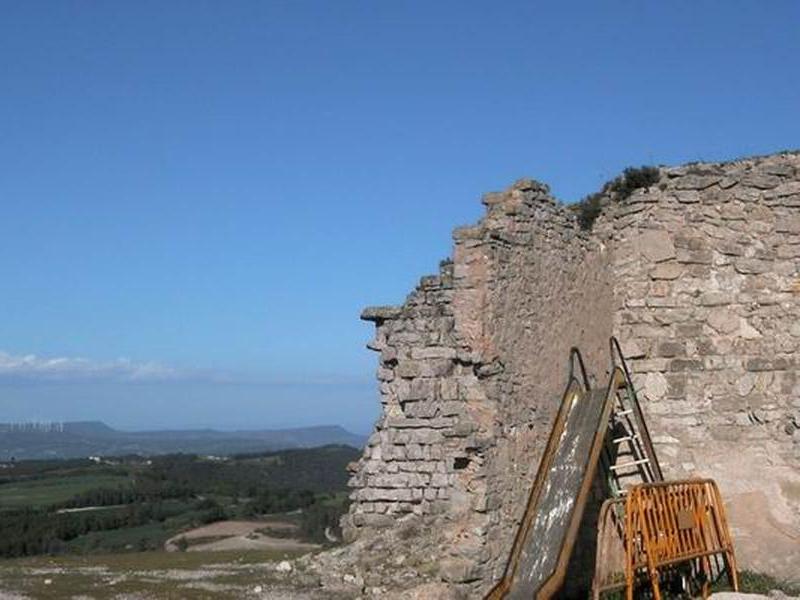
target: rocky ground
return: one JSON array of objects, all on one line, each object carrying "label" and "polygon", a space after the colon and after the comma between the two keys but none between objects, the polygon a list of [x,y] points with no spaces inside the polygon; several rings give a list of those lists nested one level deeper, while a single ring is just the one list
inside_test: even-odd
[{"label": "rocky ground", "polygon": [[[473,597],[468,590],[441,581],[440,576],[461,577],[463,573],[449,573],[460,567],[439,559],[440,548],[416,546],[417,537],[411,536],[413,524],[406,524],[402,530],[408,538],[391,537],[353,544],[318,554],[282,555],[260,551],[218,552],[155,552],[93,557],[66,557],[11,560],[0,562],[0,600],[66,599],[75,600],[186,600],[243,598],[289,600],[341,600],[359,598],[387,598],[395,600],[464,600]],[[775,590],[766,594],[721,592],[712,595],[713,600],[800,600]],[[744,589],[763,589],[763,581],[755,588],[746,577],[742,582]]]},{"label": "rocky ground", "polygon": [[347,598],[334,591],[320,589],[318,577],[300,568],[295,562],[271,553],[251,552],[164,552],[138,553],[101,557],[65,557],[0,561],[0,599],[142,600],[161,599],[185,600],[250,598],[261,599],[309,600]]},{"label": "rocky ground", "polygon": [[0,561],[0,598],[27,599],[50,598],[82,600],[113,600],[263,598],[293,600],[372,598],[393,598],[403,600],[457,600],[469,598],[469,594],[452,583],[470,574],[462,572],[465,566],[444,557],[446,548],[418,535],[419,522],[407,518],[401,527],[391,532],[320,553],[314,553],[241,550],[234,552],[152,552],[103,556],[36,558]]}]

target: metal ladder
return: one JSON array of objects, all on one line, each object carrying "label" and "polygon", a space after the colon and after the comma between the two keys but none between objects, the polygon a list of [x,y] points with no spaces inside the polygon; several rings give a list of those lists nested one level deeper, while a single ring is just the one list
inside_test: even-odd
[{"label": "metal ladder", "polygon": [[617,367],[621,368],[625,376],[624,381],[619,382],[615,391],[615,405],[608,426],[608,432],[601,463],[612,497],[623,497],[630,486],[640,483],[650,483],[663,481],[663,475],[644,418],[629,371],[617,339],[612,336],[610,343],[612,370]]}]

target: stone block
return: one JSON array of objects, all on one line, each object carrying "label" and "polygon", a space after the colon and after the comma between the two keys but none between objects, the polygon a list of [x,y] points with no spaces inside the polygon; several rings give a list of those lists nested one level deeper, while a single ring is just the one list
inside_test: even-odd
[{"label": "stone block", "polygon": [[422,400],[424,401],[411,401],[406,403],[402,403],[404,413],[407,417],[429,419],[433,418],[437,415],[438,409],[438,404],[435,402]]},{"label": "stone block", "polygon": [[650,272],[651,278],[655,280],[674,280],[679,278],[683,272],[683,268],[680,264],[673,262],[664,262],[655,265],[654,267]]},{"label": "stone block", "polygon": [[704,190],[720,182],[722,179],[722,175],[699,175],[689,174],[677,179],[674,185],[677,190]]},{"label": "stone block", "polygon": [[730,221],[744,221],[747,215],[744,209],[744,206],[738,203],[727,203],[720,206],[719,209],[720,216],[723,220]]},{"label": "stone block", "polygon": [[664,309],[654,312],[653,317],[655,321],[663,325],[669,325],[677,323],[685,322],[692,318],[693,315],[691,311],[687,309],[669,308],[664,308]]},{"label": "stone block", "polygon": [[457,416],[463,413],[465,406],[464,402],[458,401],[444,401],[439,403],[438,402],[439,414],[443,417]]},{"label": "stone block", "polygon": [[437,472],[438,463],[433,461],[417,462],[416,465],[416,471],[420,473],[424,473],[431,474]]},{"label": "stone block", "polygon": [[656,263],[669,260],[676,257],[675,247],[672,238],[668,232],[659,230],[645,231],[637,237],[635,241],[635,245],[639,253],[648,260]]},{"label": "stone block", "polygon": [[762,335],[760,331],[751,325],[749,321],[743,318],[740,323],[739,335],[742,339],[751,340],[758,339],[762,337]]},{"label": "stone block", "polygon": [[642,344],[632,339],[628,338],[620,341],[623,356],[628,360],[644,358],[646,354],[642,347]]},{"label": "stone block", "polygon": [[686,352],[685,343],[677,340],[666,340],[659,343],[657,347],[657,355],[662,357],[669,358],[685,356]]},{"label": "stone block", "polygon": [[387,366],[391,366],[395,364],[398,358],[398,353],[396,348],[391,346],[385,346],[381,351],[380,359],[383,364]]},{"label": "stone block", "polygon": [[737,272],[743,274],[761,274],[769,271],[771,265],[767,261],[751,258],[739,258],[734,261],[734,265]]},{"label": "stone block", "polygon": [[440,430],[428,429],[416,429],[410,431],[410,438],[412,443],[425,444],[430,445],[439,443],[445,438]]},{"label": "stone block", "polygon": [[791,259],[800,258],[800,244],[794,244],[790,245],[782,245],[777,248],[777,257],[781,259]]},{"label": "stone block", "polygon": [[773,365],[771,361],[767,359],[758,357],[749,359],[745,362],[745,367],[747,371],[756,372],[769,371],[773,370]]},{"label": "stone block", "polygon": [[669,373],[665,375],[667,386],[666,396],[671,398],[682,397],[686,396],[687,378],[686,373]]},{"label": "stone block", "polygon": [[742,256],[744,253],[744,247],[740,244],[736,242],[728,240],[721,240],[717,242],[716,249],[717,251],[724,255],[733,256]]},{"label": "stone block", "polygon": [[[483,238],[485,231],[483,227],[479,226],[465,226],[461,227],[457,227],[452,233],[453,239],[457,242],[481,240]],[[455,265],[457,268],[458,264]]]},{"label": "stone block", "polygon": [[363,310],[360,319],[367,321],[371,321],[379,324],[385,321],[397,319],[402,315],[402,307],[392,306],[375,306],[371,307],[368,307]]},{"label": "stone block", "polygon": [[702,324],[697,322],[688,322],[684,323],[680,323],[676,325],[675,329],[677,333],[678,337],[687,338],[695,338],[702,334],[703,328]]},{"label": "stone block", "polygon": [[454,378],[448,378],[440,380],[439,385],[440,395],[441,399],[446,401],[458,399],[458,381]]},{"label": "stone block", "polygon": [[779,176],[757,173],[751,173],[743,177],[741,181],[742,186],[755,188],[761,190],[770,190],[779,186],[783,181]]},{"label": "stone block", "polygon": [[413,361],[405,359],[399,361],[395,371],[397,376],[407,379],[414,378],[420,376],[421,370],[421,363],[418,361]]},{"label": "stone block", "polygon": [[429,347],[416,348],[412,348],[411,353],[412,359],[454,359],[456,356],[456,349],[454,348],[442,346],[427,346]]},{"label": "stone block", "polygon": [[[646,300],[645,305],[650,308],[680,308],[684,303],[679,298],[668,296],[666,293],[662,294],[655,294]],[[665,291],[654,285],[654,292],[660,292]],[[675,322],[673,321],[666,321],[662,318],[656,317],[658,321],[663,323],[668,322]],[[664,282],[655,282],[659,284]]]},{"label": "stone block", "polygon": [[458,392],[460,400],[468,401],[485,400],[486,395],[479,381],[473,377],[463,377],[459,379],[458,386]]},{"label": "stone block", "polygon": [[800,216],[788,216],[777,220],[775,228],[776,232],[781,233],[797,234],[800,233]]},{"label": "stone block", "polygon": [[672,197],[678,202],[682,204],[695,204],[700,202],[701,196],[699,192],[695,190],[679,190],[672,194]]},{"label": "stone block", "polygon": [[423,361],[419,363],[419,376],[424,377],[444,377],[450,375],[454,368],[454,361],[447,359],[432,359]]},{"label": "stone block", "polygon": [[714,425],[709,428],[710,437],[713,440],[729,442],[741,442],[742,436],[742,427],[738,425],[733,424],[729,425]]},{"label": "stone block", "polygon": [[400,400],[408,400],[412,401],[427,400],[435,400],[435,383],[433,380],[424,378],[419,378],[417,379],[413,379],[410,383],[406,397],[399,397]]},{"label": "stone block", "polygon": [[377,377],[379,381],[389,382],[394,379],[394,371],[391,369],[379,368],[377,372]]},{"label": "stone block", "polygon": [[382,528],[391,527],[395,522],[395,518],[390,515],[370,513],[368,514],[357,514],[353,515],[353,522],[359,526]]},{"label": "stone block", "polygon": [[764,192],[764,199],[770,199],[781,198],[796,195],[800,195],[800,181],[788,181],[790,182],[785,182],[768,191]]},{"label": "stone block", "polygon": [[711,265],[713,262],[713,252],[709,250],[686,250],[678,249],[676,257],[678,262],[683,264],[696,265]]},{"label": "stone block", "polygon": [[408,444],[406,447],[406,458],[410,461],[423,460],[424,458],[423,447],[418,444]]},{"label": "stone block", "polygon": [[643,388],[644,392],[649,399],[654,400],[658,400],[665,396],[668,389],[667,381],[664,375],[658,372],[647,373],[644,381]]},{"label": "stone block", "polygon": [[654,372],[654,371],[661,372],[667,371],[669,366],[669,360],[662,358],[654,358],[650,359],[638,360],[634,362],[633,367],[634,370],[639,373]]},{"label": "stone block", "polygon": [[442,488],[443,487],[448,487],[451,483],[450,479],[450,475],[443,473],[434,473],[431,477],[430,486]]},{"label": "stone block", "polygon": [[728,292],[714,291],[706,292],[700,295],[699,300],[699,304],[702,306],[721,306],[729,304],[734,301],[734,295]]},{"label": "stone block", "polygon": [[699,371],[703,369],[703,362],[695,359],[676,358],[671,361],[669,367],[670,371],[676,372],[687,371]]},{"label": "stone block", "polygon": [[675,235],[674,244],[676,248],[688,250],[704,250],[708,249],[706,240],[704,236],[698,235],[694,229],[687,230],[683,230]]},{"label": "stone block", "polygon": [[717,331],[724,334],[730,334],[738,330],[740,326],[740,317],[731,311],[723,308],[715,308],[710,311],[707,320],[708,324]]},{"label": "stone block", "polygon": [[450,583],[465,583],[480,580],[480,570],[474,562],[463,558],[446,558],[440,561],[440,574],[443,580]]},{"label": "stone block", "polygon": [[375,499],[380,500],[396,502],[408,502],[412,501],[412,492],[410,489],[398,488],[372,488],[373,496]]}]

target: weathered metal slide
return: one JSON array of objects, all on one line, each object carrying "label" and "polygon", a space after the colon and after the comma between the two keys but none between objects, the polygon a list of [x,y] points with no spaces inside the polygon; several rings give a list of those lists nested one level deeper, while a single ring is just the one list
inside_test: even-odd
[{"label": "weathered metal slide", "polygon": [[[618,391],[625,385],[625,373],[618,367],[614,368],[608,387],[603,390],[591,390],[579,351],[573,348],[570,355],[570,375],[566,389],[537,472],[536,478],[502,578],[486,597],[490,600],[504,598],[515,599],[550,598],[564,582],[568,562],[607,435],[609,422]],[[576,366],[580,371],[580,379],[576,373]]]}]

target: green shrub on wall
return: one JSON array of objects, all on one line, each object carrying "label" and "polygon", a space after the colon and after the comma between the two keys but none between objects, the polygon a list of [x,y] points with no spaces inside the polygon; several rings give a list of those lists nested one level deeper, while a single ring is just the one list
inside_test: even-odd
[{"label": "green shrub on wall", "polygon": [[572,206],[576,213],[579,225],[584,230],[590,230],[603,209],[603,202],[606,197],[613,201],[621,201],[626,199],[637,189],[649,187],[658,182],[660,174],[658,167],[646,166],[639,167],[629,167],[625,169],[622,175],[606,183],[601,191],[587,196]]}]

